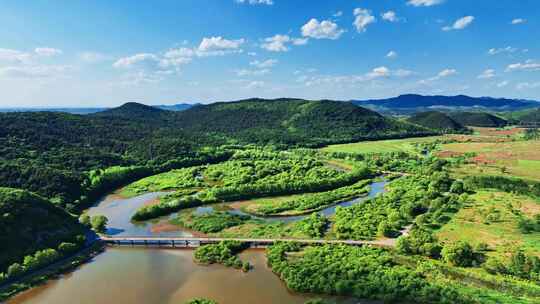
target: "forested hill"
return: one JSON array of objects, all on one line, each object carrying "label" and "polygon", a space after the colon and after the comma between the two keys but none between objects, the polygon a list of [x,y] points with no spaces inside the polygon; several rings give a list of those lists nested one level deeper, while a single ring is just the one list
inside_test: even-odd
[{"label": "forested hill", "polygon": [[42,198],[26,191],[0,187],[0,273],[7,268],[7,266],[15,262],[20,262],[25,255],[33,254],[36,250],[40,250],[50,248],[56,249],[63,242],[68,242],[77,243],[80,238],[85,232],[74,217]]},{"label": "forested hill", "polygon": [[372,108],[385,112],[406,113],[425,111],[436,109],[457,110],[479,110],[477,109],[496,111],[513,111],[537,107],[540,107],[540,102],[529,100],[500,98],[482,97],[472,97],[463,95],[451,96],[428,96],[413,94],[407,94],[391,98],[375,100],[357,100],[351,101],[355,104]]},{"label": "forested hill", "polygon": [[507,121],[502,118],[489,113],[481,112],[453,112],[448,115],[457,122],[464,126],[485,127],[503,127],[507,125]]},{"label": "forested hill", "polygon": [[[290,99],[266,100],[255,99],[235,102],[196,106],[190,109],[180,112],[162,110],[136,103],[130,103],[98,114],[78,115],[64,113],[40,112],[0,113],[0,186],[30,190],[48,198],[71,210],[84,201],[91,201],[99,191],[105,191],[132,179],[188,164],[199,164],[221,160],[230,152],[219,147],[234,144],[272,144],[282,148],[299,146],[312,147],[327,144],[393,137],[401,137],[432,134],[433,132],[419,126],[384,117],[372,111],[348,103],[333,101],[313,101]],[[104,174],[103,170],[112,166],[133,167],[129,170],[112,170]],[[102,179],[101,175],[115,177]]]},{"label": "forested hill", "polygon": [[460,132],[466,130],[465,126],[458,122],[448,115],[444,113],[435,111],[430,111],[424,112],[417,113],[407,119],[410,122],[428,128],[445,132]]},{"label": "forested hill", "polygon": [[373,111],[344,102],[327,100],[315,101],[296,99],[276,99],[272,100],[258,99],[250,99],[239,101],[197,106],[182,112],[177,113],[178,125],[183,129],[189,132],[223,134],[243,142],[266,143],[270,142],[291,144],[300,143],[310,145],[316,145],[376,138],[410,136],[416,134],[428,133],[425,129],[384,117]]}]

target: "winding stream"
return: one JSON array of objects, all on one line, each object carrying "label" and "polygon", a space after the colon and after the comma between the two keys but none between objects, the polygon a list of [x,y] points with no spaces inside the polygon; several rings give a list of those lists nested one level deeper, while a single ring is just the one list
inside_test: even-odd
[{"label": "winding stream", "polygon": [[[295,304],[303,303],[309,299],[322,297],[296,293],[289,291],[281,280],[267,268],[264,250],[248,250],[241,254],[241,259],[250,262],[255,268],[247,273],[219,265],[203,266],[193,263],[193,251],[176,249],[136,248],[108,248],[104,253],[99,255],[91,262],[83,265],[77,270],[18,295],[7,302],[9,304],[34,304],[41,303],[70,304],[74,303],[85,304],[103,303],[126,304],[180,304],[195,297],[203,297],[215,300],[222,304],[268,304],[272,303]],[[114,193],[106,196],[87,211],[89,215],[106,215],[109,220],[107,233],[111,235],[130,236],[194,236],[189,232],[168,223],[176,215],[142,223],[131,223],[131,217],[139,207],[155,202],[165,192],[154,192],[131,198],[123,198]],[[320,211],[323,215],[333,215],[338,206],[347,207],[361,202],[382,193],[387,181],[372,183],[370,191],[367,196],[343,202]],[[341,304],[357,303],[363,304],[372,302],[347,298],[323,297]],[[292,222],[302,219],[304,216],[261,218],[270,221]],[[215,210],[213,206],[197,207],[198,212],[211,212]],[[229,208],[229,212],[244,214],[241,210]]]}]

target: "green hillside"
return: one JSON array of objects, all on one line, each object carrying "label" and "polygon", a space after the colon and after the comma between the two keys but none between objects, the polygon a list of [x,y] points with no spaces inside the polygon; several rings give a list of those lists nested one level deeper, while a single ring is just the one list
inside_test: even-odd
[{"label": "green hillside", "polygon": [[75,218],[43,198],[26,191],[7,188],[0,188],[0,272],[4,271],[7,266],[15,262],[21,262],[19,259],[38,250],[49,248],[57,248],[61,242],[74,242],[77,235],[83,235],[84,231],[82,227]]},{"label": "green hillside", "polygon": [[218,133],[235,139],[244,143],[266,143],[271,142],[289,144],[316,145],[360,140],[364,139],[379,138],[428,133],[424,129],[384,117],[373,111],[344,102],[324,100],[320,101],[312,101],[296,99],[279,99],[273,100],[251,99],[242,101],[194,107],[185,111],[178,113],[179,125],[184,129],[191,132],[203,132]]},{"label": "green hillside", "polygon": [[507,121],[504,119],[494,115],[484,112],[453,112],[448,115],[455,121],[464,126],[485,127],[503,127],[507,125]]},{"label": "green hillside", "polygon": [[433,130],[437,130],[447,132],[460,132],[465,130],[464,126],[452,118],[448,115],[444,113],[436,111],[429,111],[425,112],[418,113],[408,118],[409,123],[410,122]]},{"label": "green hillside", "polygon": [[[193,164],[202,164],[224,158],[223,152],[219,147],[228,144],[275,144],[281,147],[305,146],[309,147],[371,139],[401,137],[430,134],[425,128],[383,117],[375,112],[344,102],[289,99],[267,100],[254,99],[243,101],[196,106],[185,111],[177,112],[162,110],[136,103],[127,103],[121,107],[90,115],[81,115],[47,112],[0,113],[0,186],[25,189],[39,194],[75,211],[72,207],[79,204],[79,197],[90,202],[96,193],[89,188],[104,191],[149,174]],[[105,169],[114,166],[133,168],[108,172],[113,178],[92,178],[90,172]],[[91,185],[99,182],[99,186]]]}]

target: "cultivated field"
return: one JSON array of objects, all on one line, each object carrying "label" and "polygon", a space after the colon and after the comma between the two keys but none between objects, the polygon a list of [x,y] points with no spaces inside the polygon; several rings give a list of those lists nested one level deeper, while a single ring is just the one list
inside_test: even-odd
[{"label": "cultivated field", "polygon": [[358,153],[371,153],[404,152],[414,152],[414,143],[420,143],[431,142],[438,139],[448,139],[451,137],[445,136],[434,136],[430,137],[412,138],[405,139],[370,141],[347,144],[331,145],[321,149],[325,152],[335,152]]},{"label": "cultivated field", "polygon": [[437,233],[437,235],[441,241],[452,241],[463,240],[468,242],[473,245],[477,245],[480,243],[486,243],[489,247],[488,255],[492,255],[505,256],[515,248],[519,246],[530,253],[540,256],[540,234],[536,233],[523,234],[518,227],[520,216],[524,216],[530,218],[537,214],[540,214],[540,202],[530,197],[495,191],[479,191],[471,197],[474,203],[470,206],[463,208],[453,217],[451,221],[442,227]]}]

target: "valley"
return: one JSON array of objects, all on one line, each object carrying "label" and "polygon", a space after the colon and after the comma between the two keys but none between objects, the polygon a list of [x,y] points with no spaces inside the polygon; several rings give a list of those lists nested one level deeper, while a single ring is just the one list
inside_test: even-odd
[{"label": "valley", "polygon": [[[53,229],[66,232],[30,248],[26,242],[9,246],[14,252],[5,254],[0,295],[10,303],[65,302],[76,297],[80,303],[96,303],[112,297],[119,303],[170,303],[202,297],[225,303],[249,303],[261,292],[267,302],[301,303],[318,298],[330,303],[378,303],[382,301],[418,301],[424,303],[535,303],[540,294],[538,283],[540,193],[534,166],[534,147],[538,142],[533,128],[462,126],[455,128],[441,127],[439,119],[422,120],[423,125],[352,108],[332,102],[272,101],[258,100],[196,107],[176,113],[132,104],[83,117],[52,114],[6,113],[7,121],[21,125],[46,115],[55,115],[56,123],[46,118],[48,128],[35,128],[35,133],[16,133],[11,125],[2,125],[3,142],[29,143],[41,153],[35,154],[28,145],[6,146],[1,162],[11,178],[0,179],[2,185],[24,189],[5,188],[3,227],[10,228],[26,217],[49,219],[56,213],[66,223],[37,227],[24,235],[9,229],[3,235],[40,238]],[[98,237],[118,239],[186,238],[222,240],[191,249],[179,249],[163,243],[159,248],[138,243],[131,246],[104,245]],[[68,261],[89,245],[98,246],[90,261],[60,275],[43,276],[41,280],[29,279],[53,261]],[[191,112],[215,118],[213,112],[231,111],[230,120],[204,126],[177,124],[178,115]],[[101,128],[105,119],[121,126],[105,139],[116,146],[101,146],[103,139],[71,134],[73,128]],[[262,120],[236,122],[238,117],[249,117],[252,108],[282,114],[280,125]],[[361,125],[353,120],[342,135],[326,132],[324,125],[348,123],[338,115],[367,115]],[[266,249],[247,249],[246,240],[273,240]],[[15,205],[52,210],[13,213]],[[126,292],[133,279],[146,285],[133,293]],[[31,138],[50,139],[58,144],[53,146]],[[97,294],[91,288],[79,289],[79,285],[100,286]],[[284,110],[306,114],[304,123],[298,114],[283,114]],[[45,174],[42,184],[26,183]],[[64,158],[72,159],[71,165],[60,170]],[[473,116],[483,126],[486,116]],[[125,134],[137,130],[139,138]],[[369,131],[371,122],[378,133]],[[136,127],[148,125],[142,132]],[[224,277],[231,280],[221,285]]]}]

